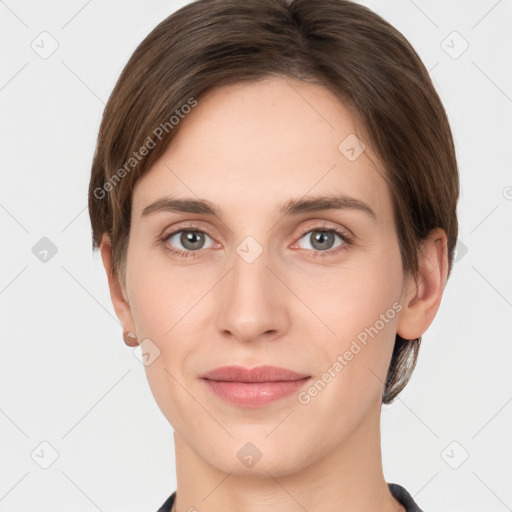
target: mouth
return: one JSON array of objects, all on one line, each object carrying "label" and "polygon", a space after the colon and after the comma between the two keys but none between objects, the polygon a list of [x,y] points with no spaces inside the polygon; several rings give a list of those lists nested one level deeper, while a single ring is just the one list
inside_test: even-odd
[{"label": "mouth", "polygon": [[296,392],[311,380],[311,376],[295,372],[289,369],[272,366],[264,366],[248,369],[238,366],[226,366],[218,368],[200,376],[210,390],[215,395],[223,400],[240,407],[255,408],[267,405]]},{"label": "mouth", "polygon": [[206,379],[215,381],[232,382],[258,383],[267,382],[286,382],[299,380],[309,377],[309,375],[299,373],[285,368],[273,366],[261,366],[250,369],[232,365],[220,367],[201,375],[200,377]]}]

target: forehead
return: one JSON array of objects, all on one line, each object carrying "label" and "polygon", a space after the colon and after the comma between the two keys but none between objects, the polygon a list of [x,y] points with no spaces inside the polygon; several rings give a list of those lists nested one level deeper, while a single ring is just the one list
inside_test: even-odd
[{"label": "forehead", "polygon": [[358,197],[374,204],[377,209],[387,201],[387,186],[376,166],[378,160],[372,151],[363,127],[353,112],[325,87],[288,78],[270,78],[262,81],[231,84],[214,89],[199,98],[197,106],[180,121],[180,128],[162,156],[136,184],[133,200],[133,212],[138,215],[148,203],[163,195],[204,197],[217,204],[246,205],[247,215],[277,203],[282,204],[291,198],[312,194],[338,193]]}]

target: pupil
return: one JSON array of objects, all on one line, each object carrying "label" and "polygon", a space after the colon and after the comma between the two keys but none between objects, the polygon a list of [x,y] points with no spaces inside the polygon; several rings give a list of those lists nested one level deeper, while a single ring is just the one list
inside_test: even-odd
[{"label": "pupil", "polygon": [[327,232],[316,232],[316,234],[311,234],[312,244],[315,248],[315,243],[319,249],[328,249],[332,243],[333,233]]},{"label": "pupil", "polygon": [[200,248],[203,237],[201,233],[195,232],[184,232],[181,237],[181,241],[182,245],[188,249],[195,249]]}]

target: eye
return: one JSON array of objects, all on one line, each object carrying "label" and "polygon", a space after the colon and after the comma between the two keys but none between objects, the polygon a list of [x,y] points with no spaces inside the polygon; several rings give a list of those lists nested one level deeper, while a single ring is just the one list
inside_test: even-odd
[{"label": "eye", "polygon": [[[299,241],[305,239],[306,243],[305,249],[309,249],[315,251],[315,256],[318,255],[324,256],[324,254],[318,254],[320,253],[335,254],[342,250],[346,249],[351,245],[351,240],[347,235],[336,229],[332,228],[325,229],[324,227],[312,229],[303,233]],[[336,246],[336,237],[339,241]]]},{"label": "eye", "polygon": [[[213,241],[209,235],[203,231],[198,229],[180,229],[164,236],[162,240],[170,252],[184,257],[189,256],[195,256],[194,252],[197,252],[201,249],[209,248],[213,246]],[[206,237],[211,241],[210,245],[205,246]]]},{"label": "eye", "polygon": [[[294,246],[301,243],[299,242],[305,238],[306,246],[301,248],[313,250],[313,257],[334,255],[341,251],[349,248],[352,242],[352,238],[347,234],[331,226],[321,225],[304,232]],[[161,241],[167,251],[174,255],[181,257],[194,257],[199,253],[201,249],[207,249],[215,246],[214,240],[203,230],[189,225],[187,229],[183,228],[164,235],[162,236]],[[336,238],[338,238],[338,242],[336,245]]]}]

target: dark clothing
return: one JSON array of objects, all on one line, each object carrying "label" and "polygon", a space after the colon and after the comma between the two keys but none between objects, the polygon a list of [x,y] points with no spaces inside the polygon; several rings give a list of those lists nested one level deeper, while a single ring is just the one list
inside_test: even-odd
[{"label": "dark clothing", "polygon": [[406,489],[398,484],[388,483],[388,486],[394,498],[402,504],[405,508],[407,512],[423,512]]},{"label": "dark clothing", "polygon": [[[407,512],[423,512],[415,502],[412,497],[407,490],[398,484],[388,483],[388,486],[393,497],[402,504],[405,508]],[[160,508],[157,512],[169,512],[173,504],[176,494],[176,490],[165,502]]]}]

